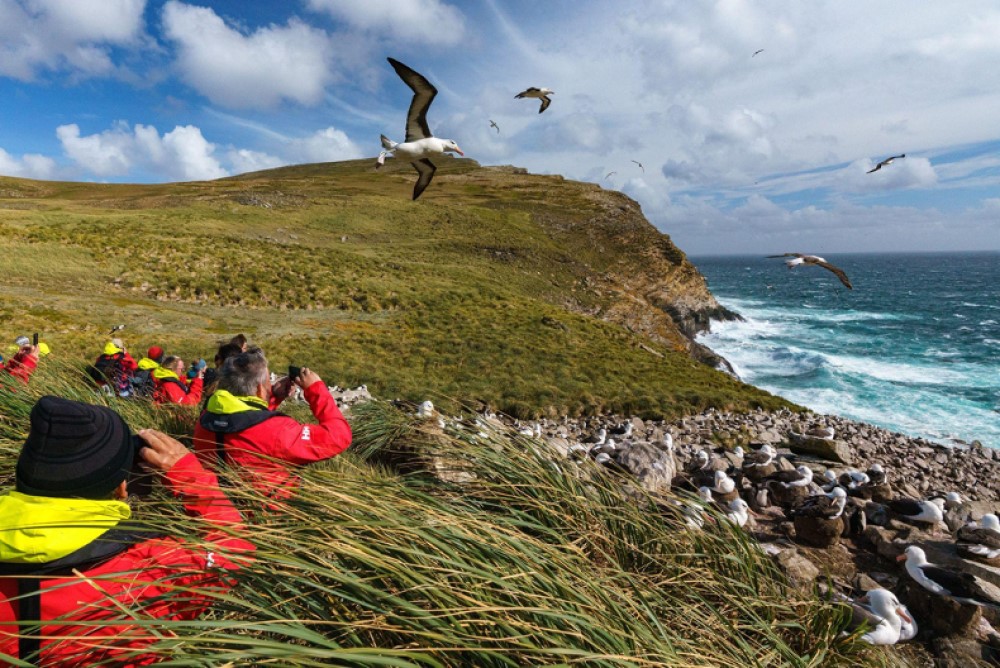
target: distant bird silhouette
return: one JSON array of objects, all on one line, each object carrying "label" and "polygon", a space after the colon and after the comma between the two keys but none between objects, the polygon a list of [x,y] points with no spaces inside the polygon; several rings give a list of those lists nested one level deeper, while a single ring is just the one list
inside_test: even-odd
[{"label": "distant bird silhouette", "polygon": [[817,256],[798,253],[783,253],[785,254],[766,256],[769,258],[774,258],[791,257],[795,259],[786,261],[786,265],[789,269],[793,269],[798,266],[805,264],[815,265],[828,270],[835,274],[844,285],[849,289],[853,288],[845,272],[841,269],[827,262],[824,258]]},{"label": "distant bird silhouette", "polygon": [[414,92],[407,116],[405,141],[401,143],[393,142],[384,135],[380,135],[383,149],[376,162],[376,169],[383,165],[386,157],[391,153],[393,157],[409,160],[419,174],[411,199],[416,200],[430,183],[436,170],[435,166],[427,157],[434,155],[440,155],[446,152],[454,152],[460,155],[465,155],[453,140],[432,137],[426,118],[426,113],[437,93],[436,88],[424,77],[407,66],[392,58],[387,58],[401,80]]},{"label": "distant bird silhouette", "polygon": [[754,57],[760,53],[764,51],[764,49],[758,49],[753,53],[751,57]]},{"label": "distant bird silhouette", "polygon": [[500,129],[499,127],[494,120],[490,119],[490,126],[496,129],[496,130],[498,134],[500,133]]},{"label": "distant bird silhouette", "polygon": [[541,100],[539,114],[545,111],[551,103],[551,100],[548,96],[555,93],[551,89],[531,87],[515,96],[516,99],[529,98],[537,98]]},{"label": "distant bird silhouette", "polygon": [[611,176],[617,173],[616,171],[612,171],[608,173],[607,173],[604,178],[607,179]]},{"label": "distant bird silhouette", "polygon": [[892,164],[894,160],[906,157],[905,154],[901,154],[897,156],[892,156],[877,163],[874,168],[865,173],[869,174],[879,170],[883,167]]},{"label": "distant bird silhouette", "polygon": [[639,166],[643,173],[644,173],[644,167],[642,163],[638,161],[634,160],[630,160],[634,163]]}]

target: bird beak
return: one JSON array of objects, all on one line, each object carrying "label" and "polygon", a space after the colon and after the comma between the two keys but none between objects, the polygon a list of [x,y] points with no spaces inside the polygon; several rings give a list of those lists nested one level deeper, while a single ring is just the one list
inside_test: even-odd
[{"label": "bird beak", "polygon": [[898,556],[897,555],[896,561],[899,562],[905,561],[907,557],[905,553]]},{"label": "bird beak", "polygon": [[464,152],[462,151],[456,146],[454,150],[460,155],[464,156]]},{"label": "bird beak", "polygon": [[896,611],[898,615],[908,623],[913,625],[913,619],[908,615],[906,613],[902,607],[898,607]]}]

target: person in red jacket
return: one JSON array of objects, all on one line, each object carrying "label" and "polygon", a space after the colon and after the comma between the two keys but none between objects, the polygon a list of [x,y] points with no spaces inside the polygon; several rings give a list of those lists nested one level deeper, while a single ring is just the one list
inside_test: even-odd
[{"label": "person in red jacket", "polygon": [[[208,401],[194,431],[194,448],[202,462],[211,466],[221,463],[237,466],[255,488],[274,499],[288,498],[297,484],[297,477],[289,470],[291,466],[309,464],[336,456],[348,448],[352,438],[351,429],[319,375],[304,366],[297,379],[283,379],[272,388],[267,360],[261,348],[251,347],[246,351],[227,359],[219,371],[217,388]],[[303,424],[274,410],[288,394],[293,382],[300,386],[318,424]]]},{"label": "person in red jacket", "polygon": [[20,337],[17,341],[20,347],[17,353],[7,361],[3,368],[7,373],[23,382],[27,384],[32,373],[36,369],[39,357],[39,346],[33,344],[25,337]]},{"label": "person in red jacket", "polygon": [[189,385],[183,380],[185,364],[181,357],[173,356],[167,356],[159,367],[152,370],[152,375],[154,382],[154,391],[153,398],[155,403],[160,404],[169,403],[185,405],[196,405],[201,399],[205,371],[203,367]]},{"label": "person in red jacket", "polygon": [[[30,430],[15,467],[16,489],[0,497],[0,653],[36,666],[87,666],[110,661],[117,665],[142,665],[158,659],[142,650],[171,631],[137,627],[129,616],[140,610],[139,618],[178,621],[196,619],[209,605],[210,594],[233,586],[231,574],[255,547],[238,536],[244,527],[242,517],[220,489],[216,476],[206,470],[184,445],[159,431],[143,430],[134,438],[124,420],[111,409],[46,395],[37,401],[30,414]],[[203,519],[204,533],[197,541],[166,536],[130,522],[127,479],[136,457],[159,474],[167,490],[182,501],[187,514]]]}]

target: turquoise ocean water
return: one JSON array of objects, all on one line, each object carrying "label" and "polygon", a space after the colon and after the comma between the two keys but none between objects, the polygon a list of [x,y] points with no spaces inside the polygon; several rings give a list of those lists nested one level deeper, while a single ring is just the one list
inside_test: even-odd
[{"label": "turquoise ocean water", "polygon": [[743,380],[819,412],[839,415],[907,434],[943,442],[980,440],[985,446],[1000,447],[1000,252],[921,254],[824,254],[825,259],[847,271],[855,290],[846,290],[834,275],[819,267],[786,268],[782,260],[757,256],[691,257],[720,303],[744,316],[744,322],[712,322],[712,332],[698,340],[728,359]]}]

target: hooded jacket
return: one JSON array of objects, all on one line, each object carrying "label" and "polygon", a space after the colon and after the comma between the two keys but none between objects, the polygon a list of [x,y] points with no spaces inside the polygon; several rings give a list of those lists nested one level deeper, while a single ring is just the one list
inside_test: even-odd
[{"label": "hooded jacket", "polygon": [[[101,661],[116,660],[115,665],[142,665],[156,661],[152,655],[122,656],[125,652],[143,648],[155,641],[155,635],[121,620],[132,611],[141,610],[140,617],[168,620],[194,620],[208,606],[208,598],[197,590],[226,588],[232,584],[223,571],[239,568],[234,555],[251,552],[254,545],[231,534],[243,528],[241,516],[220,489],[215,475],[205,470],[193,455],[186,455],[163,476],[165,487],[183,502],[186,513],[204,518],[206,529],[201,544],[127,531],[120,525],[131,517],[129,506],[121,501],[49,498],[13,492],[0,497],[0,653],[17,657],[19,649],[17,618],[49,620],[40,630],[41,654],[34,662],[40,666],[89,666]],[[20,617],[23,600],[10,600],[19,595],[19,581],[39,582],[39,616]],[[52,569],[80,553],[101,555],[96,560],[75,566],[84,577],[75,576],[71,567]],[[32,572],[45,574],[41,580],[14,576]]]},{"label": "hooded jacket", "polygon": [[224,463],[238,467],[255,488],[271,498],[279,499],[288,498],[297,484],[297,478],[289,469],[289,465],[306,465],[336,456],[348,448],[352,438],[351,429],[325,384],[317,381],[305,389],[304,396],[319,424],[303,424],[290,417],[269,409],[268,403],[261,398],[235,396],[225,390],[217,390],[209,399],[194,432],[194,449],[201,461],[210,466]]},{"label": "hooded jacket", "polygon": [[27,384],[32,373],[36,369],[38,358],[34,355],[22,350],[9,359],[3,368],[9,374]]},{"label": "hooded jacket", "polygon": [[186,405],[197,404],[201,399],[203,384],[202,378],[196,378],[188,385],[172,370],[158,366],[151,371],[155,386],[153,398],[155,403],[159,404],[170,403]]}]

